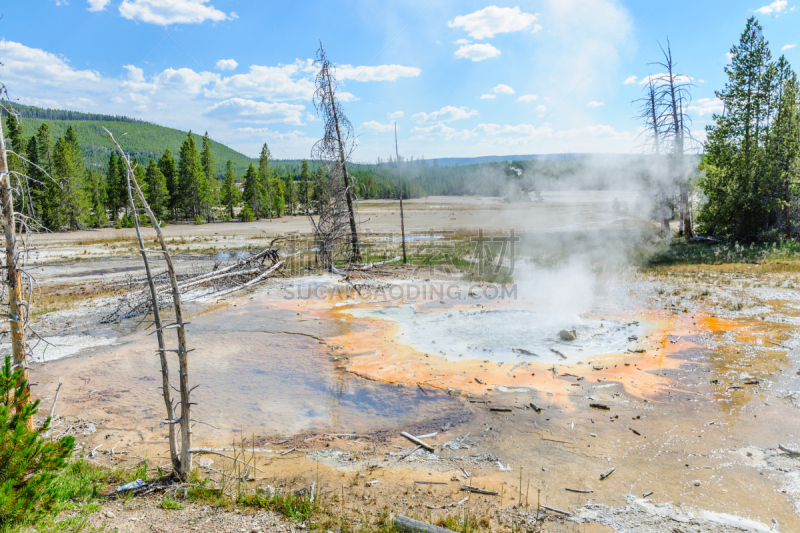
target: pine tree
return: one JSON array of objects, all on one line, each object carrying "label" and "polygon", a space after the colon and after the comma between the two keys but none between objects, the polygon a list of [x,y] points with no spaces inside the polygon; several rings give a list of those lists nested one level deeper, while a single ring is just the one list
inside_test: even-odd
[{"label": "pine tree", "polygon": [[219,203],[219,193],[217,185],[215,163],[214,156],[211,150],[211,142],[207,131],[202,140],[201,161],[204,175],[204,179],[201,181],[199,198],[202,209],[206,216],[208,222],[211,222],[212,216],[212,207]]},{"label": "pine tree", "polygon": [[294,215],[297,198],[297,188],[294,181],[293,177],[290,173],[285,180],[285,194],[286,212],[290,215]]},{"label": "pine tree", "polygon": [[233,164],[231,160],[228,160],[226,166],[226,171],[221,193],[221,199],[222,203],[229,211],[230,218],[234,219],[234,208],[241,200],[241,194],[235,182],[236,177],[233,168]]},{"label": "pine tree", "polygon": [[178,219],[179,199],[178,172],[176,162],[170,150],[167,147],[158,162],[159,169],[165,177],[168,195],[169,199],[168,208],[170,214],[173,219]]},{"label": "pine tree", "polygon": [[771,238],[771,232],[786,230],[787,197],[791,201],[796,166],[792,161],[800,139],[795,116],[798,104],[793,85],[795,76],[783,58],[776,63],[772,61],[767,41],[763,38],[761,25],[751,16],[737,46],[731,49],[732,61],[725,71],[729,78],[724,90],[716,94],[724,104],[725,114],[713,116],[714,124],[707,127],[706,154],[701,165],[703,173],[701,185],[708,199],[699,216],[704,231],[726,238],[745,239]]},{"label": "pine tree", "polygon": [[145,172],[144,193],[148,203],[156,216],[159,220],[163,220],[164,216],[168,211],[169,202],[170,198],[166,178],[162,172],[154,159],[151,158]]},{"label": "pine tree", "polygon": [[272,209],[271,211],[275,217],[280,217],[284,214],[286,209],[285,190],[284,182],[278,177],[276,176],[270,180],[271,182],[270,189],[272,192]]},{"label": "pine tree", "polygon": [[39,154],[37,138],[34,134],[28,141],[26,147],[27,158],[31,163],[26,171],[29,178],[28,183],[28,190],[33,213],[32,217],[38,220],[42,219],[42,198],[45,185],[49,183],[49,180],[40,169],[39,164]]},{"label": "pine tree", "polygon": [[311,203],[315,211],[319,213],[323,210],[323,206],[330,200],[326,197],[325,190],[325,183],[326,179],[324,171],[322,167],[318,167],[315,173],[314,180],[314,184],[311,195]]},{"label": "pine tree", "polygon": [[[15,153],[8,153],[7,160],[8,171],[12,173],[12,182],[15,181],[13,172],[22,175],[27,175],[28,171],[28,167],[23,158],[26,158],[27,143],[24,137],[24,130],[22,125],[13,113],[9,113],[6,118],[7,136],[7,147]],[[24,213],[30,217],[34,216],[30,202],[30,192],[27,187],[27,180],[20,180],[21,189],[14,199],[15,203],[15,209],[17,212]]]},{"label": "pine tree", "polygon": [[106,175],[107,199],[107,204],[110,217],[113,221],[117,220],[119,211],[124,204],[122,193],[119,186],[120,182],[118,160],[115,152],[112,152],[109,158],[108,167]]},{"label": "pine tree", "polygon": [[50,129],[46,122],[41,124],[36,133],[36,147],[37,163],[41,169],[40,173],[43,178],[45,173],[54,179],[39,180],[37,193],[40,216],[43,225],[49,229],[58,229],[60,222],[58,197],[60,193],[59,186],[55,181],[57,177],[54,170],[53,155],[53,144]]},{"label": "pine tree", "polygon": [[201,196],[205,179],[205,175],[202,166],[199,153],[191,131],[190,131],[186,140],[182,144],[180,151],[180,159],[178,165],[178,183],[179,193],[185,217],[194,219],[201,214]]},{"label": "pine tree", "polygon": [[50,418],[39,428],[30,431],[28,423],[37,412],[40,400],[28,403],[27,383],[22,377],[23,369],[12,370],[10,357],[6,355],[4,364],[0,369],[0,530],[5,531],[19,525],[33,524],[52,510],[56,502],[54,487],[56,480],[56,473],[64,467],[73,450],[74,439],[71,435],[55,440],[44,437],[49,428]]},{"label": "pine tree", "polygon": [[248,168],[244,177],[243,196],[244,202],[250,209],[256,219],[260,218],[259,213],[262,211],[261,206],[261,199],[262,197],[259,176],[254,166],[251,164]]},{"label": "pine tree", "polygon": [[273,203],[271,187],[271,180],[273,172],[271,168],[271,154],[266,142],[262,147],[259,159],[258,175],[261,212],[256,212],[256,217],[266,216],[268,218],[272,218],[272,211]]},{"label": "pine tree", "polygon": [[61,223],[71,229],[81,229],[85,224],[84,217],[88,210],[86,199],[84,195],[85,166],[80,145],[75,130],[69,126],[63,139],[59,138],[54,149],[54,164],[60,183],[61,192],[59,200],[62,213],[60,217]]},{"label": "pine tree", "polygon": [[84,194],[87,199],[89,211],[87,214],[87,221],[89,225],[95,228],[101,228],[107,225],[108,219],[106,215],[107,195],[106,183],[98,172],[91,170],[86,174],[85,189]]},{"label": "pine tree", "polygon": [[298,189],[298,201],[302,207],[303,211],[308,215],[309,189],[311,176],[307,159],[301,162],[301,182]]}]

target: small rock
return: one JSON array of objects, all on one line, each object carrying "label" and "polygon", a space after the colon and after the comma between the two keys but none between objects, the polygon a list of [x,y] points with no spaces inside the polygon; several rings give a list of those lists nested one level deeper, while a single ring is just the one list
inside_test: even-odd
[{"label": "small rock", "polygon": [[405,387],[408,385],[403,381],[399,381],[397,385],[399,387]]},{"label": "small rock", "polygon": [[560,338],[565,341],[573,341],[577,338],[577,334],[575,330],[561,330],[559,333]]},{"label": "small rock", "polygon": [[115,518],[115,514],[114,513],[110,511],[106,511],[105,514],[106,517],[109,518]]},{"label": "small rock", "polygon": [[694,486],[698,487],[701,486],[701,482],[699,480],[695,480],[694,482]]}]

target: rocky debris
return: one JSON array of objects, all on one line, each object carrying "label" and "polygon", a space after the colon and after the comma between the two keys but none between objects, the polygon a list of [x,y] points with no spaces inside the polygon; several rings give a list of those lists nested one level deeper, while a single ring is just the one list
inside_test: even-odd
[{"label": "rocky debris", "polygon": [[768,533],[774,529],[758,521],[729,514],[706,511],[695,511],[677,508],[671,503],[658,503],[627,495],[627,503],[625,507],[615,508],[600,504],[587,504],[575,511],[569,520],[578,523],[595,522],[611,527],[617,533],[671,533],[678,531],[685,533]]}]

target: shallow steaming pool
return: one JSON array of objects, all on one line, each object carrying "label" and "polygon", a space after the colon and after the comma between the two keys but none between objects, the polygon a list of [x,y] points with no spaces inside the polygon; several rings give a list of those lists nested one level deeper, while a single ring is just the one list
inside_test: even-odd
[{"label": "shallow steaming pool", "polygon": [[[420,312],[413,305],[405,304],[375,309],[353,309],[346,311],[355,317],[388,320],[399,324],[398,340],[409,345],[418,351],[437,355],[452,361],[468,359],[487,360],[502,363],[512,363],[521,361],[575,363],[592,356],[619,352],[635,347],[637,339],[644,335],[645,326],[637,321],[629,322],[601,317],[593,318],[565,313],[557,313],[544,309],[508,308],[484,309],[454,309],[432,312]],[[576,340],[566,341],[559,336],[562,330],[575,332]]]}]

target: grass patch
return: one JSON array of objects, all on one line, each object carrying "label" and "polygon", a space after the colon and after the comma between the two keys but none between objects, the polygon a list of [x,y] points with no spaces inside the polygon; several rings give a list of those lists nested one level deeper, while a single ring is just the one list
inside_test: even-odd
[{"label": "grass patch", "polygon": [[161,508],[169,510],[180,510],[184,508],[183,504],[176,500],[172,496],[167,496],[163,497],[165,498],[159,504]]},{"label": "grass patch", "polygon": [[654,253],[646,260],[646,268],[702,265],[706,266],[713,265],[717,266],[735,264],[760,264],[766,263],[775,271],[800,271],[800,243],[794,242],[751,243],[747,244],[731,243],[707,244],[695,244],[678,241],[673,241],[669,246]]}]

